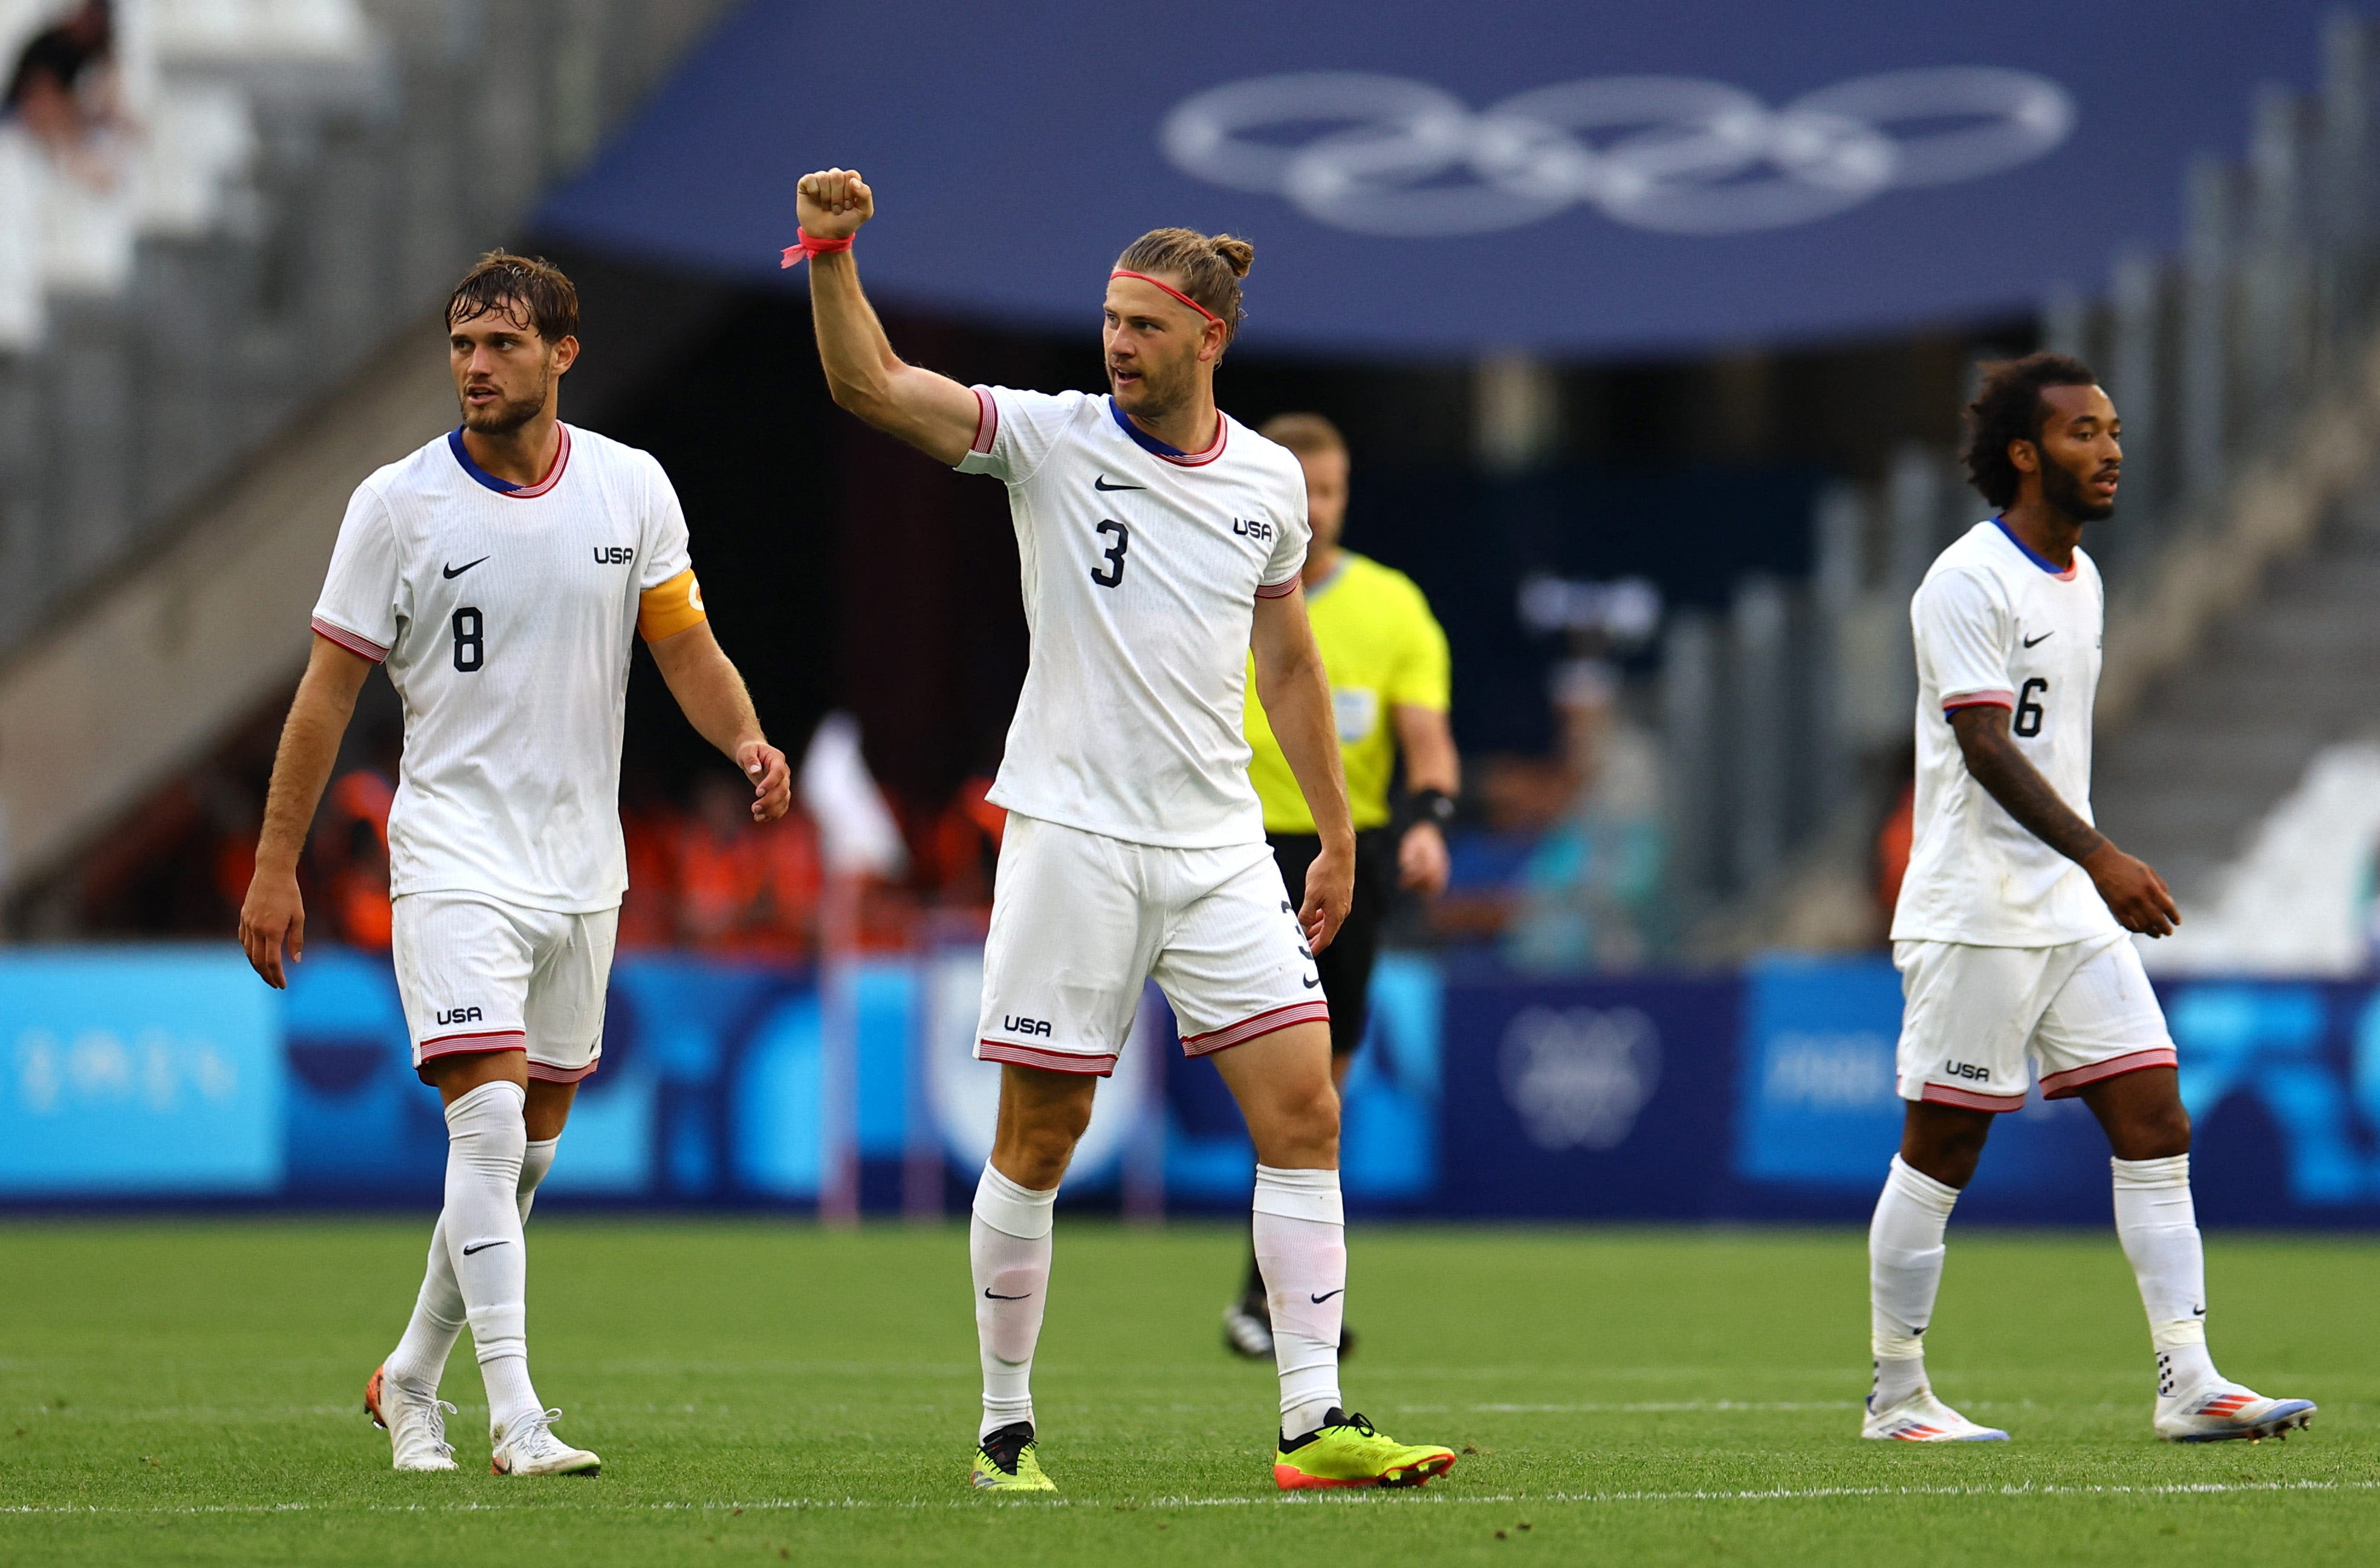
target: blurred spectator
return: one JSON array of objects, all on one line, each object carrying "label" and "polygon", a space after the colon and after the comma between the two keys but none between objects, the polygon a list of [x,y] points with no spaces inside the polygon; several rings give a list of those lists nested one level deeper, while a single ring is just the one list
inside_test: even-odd
[{"label": "blurred spectator", "polygon": [[391,899],[388,821],[395,791],[386,775],[372,768],[358,768],[334,781],[317,819],[313,846],[318,883],[335,934],[347,944],[366,951],[385,952],[391,945],[393,920]]},{"label": "blurred spectator", "polygon": [[705,774],[697,785],[693,812],[677,832],[674,859],[678,935],[686,944],[716,953],[778,957],[806,956],[815,950],[822,877],[816,828],[798,808],[772,825],[755,823],[749,814],[750,793],[739,779],[713,772]]},{"label": "blurred spectator", "polygon": [[1914,780],[1904,784],[1878,833],[1876,844],[1876,896],[1879,913],[1888,928],[1913,845]]},{"label": "blurred spectator", "polygon": [[85,0],[55,23],[33,36],[18,55],[7,86],[6,110],[66,170],[89,186],[103,189],[113,185],[116,170],[105,146],[107,134],[124,124],[116,92],[115,38],[110,0]]},{"label": "blurred spectator", "polygon": [[1553,693],[1572,794],[1571,804],[1529,857],[1522,871],[1522,903],[1507,939],[1508,957],[1518,967],[1558,972],[1638,967],[1665,947],[1664,860],[1658,745],[1623,710],[1618,670],[1601,660],[1575,660],[1556,671]]}]

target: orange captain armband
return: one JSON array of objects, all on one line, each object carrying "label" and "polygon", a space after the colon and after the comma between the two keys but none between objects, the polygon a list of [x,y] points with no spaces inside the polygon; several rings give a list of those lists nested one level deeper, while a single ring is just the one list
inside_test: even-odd
[{"label": "orange captain armband", "polygon": [[640,635],[647,642],[656,642],[674,636],[706,621],[707,615],[698,581],[691,567],[662,583],[641,592],[638,625]]}]

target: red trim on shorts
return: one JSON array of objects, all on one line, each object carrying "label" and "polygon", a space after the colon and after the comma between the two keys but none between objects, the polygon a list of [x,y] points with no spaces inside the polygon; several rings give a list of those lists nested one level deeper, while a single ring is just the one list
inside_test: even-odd
[{"label": "red trim on shorts", "polygon": [[375,663],[384,662],[390,650],[318,616],[310,620],[311,629],[318,635],[352,652]]},{"label": "red trim on shorts", "polygon": [[2014,1096],[1992,1096],[1928,1082],[1925,1085],[1921,1099],[1922,1102],[1946,1105],[1996,1113],[2005,1113],[2022,1109],[2025,1097],[2021,1094]]},{"label": "red trim on shorts", "polygon": [[1268,1010],[1220,1030],[1183,1038],[1181,1042],[1185,1055],[1195,1057],[1223,1050],[1262,1036],[1308,1022],[1329,1023],[1330,1014],[1327,1001],[1318,998]]},{"label": "red trim on shorts", "polygon": [[1255,591],[1257,599],[1275,599],[1286,597],[1297,588],[1301,580],[1301,577],[1294,577],[1278,585],[1259,585]]},{"label": "red trim on shorts", "polygon": [[[525,1028],[462,1033],[432,1038],[419,1042],[418,1048],[423,1059],[437,1055],[479,1053],[515,1049],[525,1049],[526,1037]],[[501,1039],[519,1040],[520,1045],[504,1045],[468,1043]]]},{"label": "red trim on shorts", "polygon": [[528,1064],[527,1073],[529,1079],[548,1082],[575,1084],[593,1074],[600,1066],[601,1057],[583,1067],[575,1069],[553,1066],[530,1060]]},{"label": "red trim on shorts", "polygon": [[1095,1054],[1075,1054],[1044,1051],[990,1039],[978,1039],[978,1059],[1018,1064],[1043,1070],[1084,1076],[1108,1076],[1112,1075],[1118,1058],[1115,1053]]},{"label": "red trim on shorts", "polygon": [[978,424],[970,450],[971,455],[990,454],[996,437],[999,417],[995,399],[983,387],[972,388],[978,402]]},{"label": "red trim on shorts", "polygon": [[2169,1045],[2133,1051],[2099,1063],[2046,1076],[2040,1082],[2046,1099],[2070,1098],[2085,1087],[2117,1076],[2151,1068],[2178,1066],[2177,1050]]}]

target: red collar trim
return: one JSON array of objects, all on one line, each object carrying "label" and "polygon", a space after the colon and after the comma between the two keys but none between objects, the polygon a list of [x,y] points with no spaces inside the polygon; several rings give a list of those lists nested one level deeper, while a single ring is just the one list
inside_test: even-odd
[{"label": "red collar trim", "polygon": [[1198,454],[1186,453],[1148,433],[1135,423],[1110,395],[1111,412],[1116,425],[1134,443],[1150,455],[1175,466],[1184,467],[1205,466],[1219,457],[1225,448],[1230,420],[1227,416],[1218,407],[1216,434],[1209,446]]}]

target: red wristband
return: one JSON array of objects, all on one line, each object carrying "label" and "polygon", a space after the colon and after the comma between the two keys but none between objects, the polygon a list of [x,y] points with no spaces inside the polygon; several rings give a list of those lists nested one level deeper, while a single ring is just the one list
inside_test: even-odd
[{"label": "red wristband", "polygon": [[854,237],[845,237],[839,239],[822,239],[808,235],[797,227],[798,243],[782,250],[781,270],[795,267],[811,256],[844,252],[852,249]]}]

